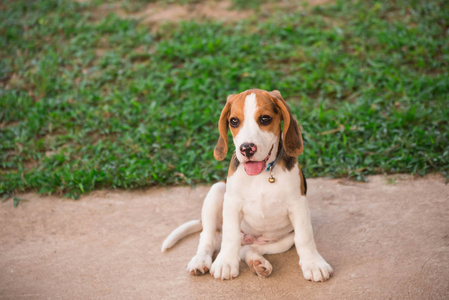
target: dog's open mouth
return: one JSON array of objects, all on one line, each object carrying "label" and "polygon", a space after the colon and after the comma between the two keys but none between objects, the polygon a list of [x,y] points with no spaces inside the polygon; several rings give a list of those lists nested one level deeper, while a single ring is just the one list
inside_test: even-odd
[{"label": "dog's open mouth", "polygon": [[274,146],[272,146],[267,156],[264,160],[260,161],[249,161],[244,163],[244,168],[246,173],[251,176],[257,175],[261,173],[265,168],[268,160],[270,158],[273,147]]}]

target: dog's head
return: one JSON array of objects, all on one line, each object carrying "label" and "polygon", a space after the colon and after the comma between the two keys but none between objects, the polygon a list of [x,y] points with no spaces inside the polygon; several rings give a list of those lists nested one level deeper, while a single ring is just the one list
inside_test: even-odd
[{"label": "dog's head", "polygon": [[289,108],[278,90],[270,92],[254,89],[235,95],[228,96],[226,105],[222,110],[218,126],[220,135],[214,151],[214,157],[218,160],[223,160],[226,156],[228,149],[227,130],[230,128],[236,150],[237,159],[244,164],[245,170],[248,175],[256,175],[262,172],[266,168],[267,162],[274,160],[277,152],[279,143],[281,136],[281,121],[283,121],[282,138],[282,145],[286,154],[295,157],[301,154],[303,150],[303,141],[297,123],[293,118]]}]

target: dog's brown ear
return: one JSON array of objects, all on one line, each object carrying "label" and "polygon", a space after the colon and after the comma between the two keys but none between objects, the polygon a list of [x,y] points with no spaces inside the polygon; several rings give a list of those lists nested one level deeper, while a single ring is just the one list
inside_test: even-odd
[{"label": "dog's brown ear", "polygon": [[214,156],[216,160],[221,161],[226,157],[228,150],[228,143],[227,134],[229,126],[228,125],[228,121],[231,105],[231,101],[235,95],[229,95],[227,98],[227,102],[221,113],[218,125],[219,132],[220,136],[214,150]]},{"label": "dog's brown ear", "polygon": [[284,122],[283,133],[283,145],[284,149],[289,156],[295,157],[300,155],[303,151],[303,143],[302,136],[299,130],[298,124],[291,114],[290,110],[286,102],[282,97],[280,92],[276,90],[268,93],[272,96],[275,103],[281,110]]}]

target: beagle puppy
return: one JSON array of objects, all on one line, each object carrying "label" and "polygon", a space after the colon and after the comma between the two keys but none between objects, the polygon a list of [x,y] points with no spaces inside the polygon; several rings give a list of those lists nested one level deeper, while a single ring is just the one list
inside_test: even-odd
[{"label": "beagle puppy", "polygon": [[[251,270],[260,277],[268,277],[272,271],[272,265],[264,258],[264,254],[273,254],[285,252],[295,245],[300,258],[299,262],[304,278],[313,281],[325,281],[332,275],[333,269],[318,252],[315,244],[306,194],[307,190],[306,181],[296,158],[303,152],[303,141],[297,123],[291,114],[288,106],[278,90],[269,92],[257,89],[251,89],[235,95],[228,96],[226,104],[221,113],[218,127],[220,135],[213,156],[220,161],[224,159],[228,151],[227,133],[230,128],[236,150],[233,154],[228,172],[227,181],[214,184],[206,196],[202,209],[201,220],[196,220],[185,223],[172,232],[163,243],[162,252],[171,247],[178,241],[189,234],[202,230],[197,252],[188,264],[187,271],[193,275],[200,275],[208,272],[217,279],[231,279],[239,276],[239,261],[244,260]],[[215,251],[219,251],[218,255],[212,264],[212,258]]]}]

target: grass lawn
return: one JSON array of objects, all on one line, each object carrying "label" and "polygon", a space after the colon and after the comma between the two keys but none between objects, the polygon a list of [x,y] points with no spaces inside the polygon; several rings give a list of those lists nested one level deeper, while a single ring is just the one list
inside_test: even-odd
[{"label": "grass lawn", "polygon": [[[440,172],[449,177],[449,2],[444,0],[416,1],[331,1],[321,6],[277,5],[273,2],[235,0],[231,7],[247,17],[227,22],[197,18],[165,24],[147,23],[144,17],[135,18],[148,4],[143,0],[113,1],[24,0],[10,1],[0,1],[0,193],[6,197],[22,191],[35,190],[41,193],[56,193],[75,198],[96,188],[137,188],[158,185],[191,184],[216,181],[225,178],[228,161],[218,162],[213,159],[213,149],[218,138],[217,121],[227,95],[255,87],[268,90],[279,89],[287,100],[302,129],[305,146],[304,154],[298,158],[307,177],[325,176],[346,177],[362,180],[369,174],[406,172],[416,174]],[[166,1],[158,3],[162,8],[188,1]]]}]

